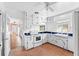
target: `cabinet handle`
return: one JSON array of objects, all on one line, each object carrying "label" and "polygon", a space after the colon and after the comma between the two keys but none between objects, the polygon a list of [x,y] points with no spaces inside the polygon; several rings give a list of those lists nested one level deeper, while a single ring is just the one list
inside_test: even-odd
[{"label": "cabinet handle", "polygon": [[1,43],[0,45],[1,47]]}]

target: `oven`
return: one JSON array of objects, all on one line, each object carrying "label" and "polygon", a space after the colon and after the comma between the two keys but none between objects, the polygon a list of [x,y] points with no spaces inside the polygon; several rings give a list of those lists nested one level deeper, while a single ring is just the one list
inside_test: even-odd
[{"label": "oven", "polygon": [[38,43],[42,42],[42,38],[41,35],[36,34],[38,35],[33,35],[32,38],[34,43]]},{"label": "oven", "polygon": [[36,41],[40,41],[41,40],[41,36],[37,36],[36,39]]}]

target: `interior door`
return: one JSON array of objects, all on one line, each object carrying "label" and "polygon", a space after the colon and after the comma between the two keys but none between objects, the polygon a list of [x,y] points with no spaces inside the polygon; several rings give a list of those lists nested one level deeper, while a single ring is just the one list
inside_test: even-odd
[{"label": "interior door", "polygon": [[13,49],[17,48],[17,39],[18,29],[17,24],[11,24],[11,31],[10,35],[11,43],[11,49]]},{"label": "interior door", "polygon": [[12,32],[10,36],[11,42],[11,49],[15,49],[17,47],[16,44],[16,38],[17,40],[16,35],[16,33],[14,32]]}]

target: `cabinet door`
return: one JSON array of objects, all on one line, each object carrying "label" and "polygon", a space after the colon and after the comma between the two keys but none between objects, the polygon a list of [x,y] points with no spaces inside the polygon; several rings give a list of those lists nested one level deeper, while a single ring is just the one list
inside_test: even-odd
[{"label": "cabinet door", "polygon": [[27,43],[27,38],[23,40],[25,41],[21,43],[23,44],[23,45],[26,50],[28,46]]},{"label": "cabinet door", "polygon": [[51,38],[50,34],[47,34],[47,42],[50,42],[50,38]]},{"label": "cabinet door", "polygon": [[47,36],[49,35],[45,34],[42,34],[42,39],[43,41],[41,42],[46,43],[48,38]]},{"label": "cabinet door", "polygon": [[60,47],[67,49],[67,41],[66,40],[68,39],[60,37],[56,37],[56,41],[55,44]]},{"label": "cabinet door", "polygon": [[74,49],[73,38],[68,38],[68,50],[73,51],[74,51]]},{"label": "cabinet door", "polygon": [[33,42],[32,41],[28,41],[28,49],[33,48]]},{"label": "cabinet door", "polygon": [[27,41],[28,49],[33,48],[33,39],[30,38],[32,37],[28,37],[28,43]]},{"label": "cabinet door", "polygon": [[27,49],[27,36],[24,36],[23,34],[22,46],[24,46],[25,49]]},{"label": "cabinet door", "polygon": [[60,47],[64,48],[65,44],[63,40],[62,39],[58,39],[60,40],[57,40],[57,45]]},{"label": "cabinet door", "polygon": [[53,39],[51,34],[46,35],[48,36],[47,42],[52,43],[52,41]]},{"label": "cabinet door", "polygon": [[56,38],[54,35],[51,35],[50,40],[49,38],[49,43],[54,44],[56,45],[56,41],[57,43]]}]

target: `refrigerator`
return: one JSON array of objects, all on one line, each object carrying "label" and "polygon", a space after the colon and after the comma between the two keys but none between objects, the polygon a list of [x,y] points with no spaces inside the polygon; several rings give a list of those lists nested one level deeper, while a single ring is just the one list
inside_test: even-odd
[{"label": "refrigerator", "polygon": [[2,54],[2,14],[0,12],[0,57]]},{"label": "refrigerator", "polygon": [[0,10],[0,56],[5,56],[5,40],[6,34],[5,36],[6,32],[6,14],[4,13]]}]

